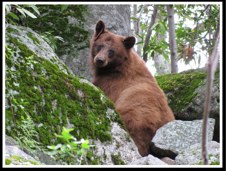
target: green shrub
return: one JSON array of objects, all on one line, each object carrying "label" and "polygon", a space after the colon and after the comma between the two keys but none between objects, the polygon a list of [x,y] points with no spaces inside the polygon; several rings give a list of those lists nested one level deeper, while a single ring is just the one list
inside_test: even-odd
[{"label": "green shrub", "polygon": [[82,139],[79,141],[73,136],[69,133],[74,130],[73,128],[67,129],[64,126],[61,135],[56,135],[63,143],[64,144],[60,144],[48,146],[46,147],[51,150],[50,151],[46,153],[49,155],[57,161],[62,161],[67,163],[68,164],[81,164],[84,159],[85,161],[86,154],[92,145],[89,144],[89,140],[86,140]]}]

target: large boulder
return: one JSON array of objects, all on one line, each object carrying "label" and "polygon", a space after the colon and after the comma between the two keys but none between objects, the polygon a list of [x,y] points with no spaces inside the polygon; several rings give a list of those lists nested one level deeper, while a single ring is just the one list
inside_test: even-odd
[{"label": "large boulder", "polygon": [[[192,145],[182,151],[175,159],[175,164],[178,165],[203,165],[202,150],[201,143],[197,143],[197,144]],[[214,141],[211,141],[207,143],[208,154],[207,152],[208,164],[211,165],[219,165],[223,163],[220,163],[220,144]]]},{"label": "large boulder", "polygon": [[[173,159],[185,149],[190,146],[199,143],[201,143],[202,139],[202,120],[187,121],[175,120],[173,121],[168,123],[163,126],[157,130],[156,134],[152,140],[152,153],[160,157],[168,157],[173,158]],[[214,123],[215,123],[214,119],[209,118],[208,123],[208,141],[211,141],[213,138]]]},{"label": "large boulder", "polygon": [[[192,70],[181,73],[173,74],[169,74],[156,77],[158,83],[165,93],[168,99],[169,105],[173,111],[176,119],[181,120],[185,120],[189,121],[203,118],[204,105],[205,99],[206,87],[206,83],[207,73],[205,69],[198,69],[196,70]],[[220,130],[219,124],[220,102],[220,93],[219,86],[220,88],[219,79],[219,68],[215,74],[215,78],[213,84],[211,101],[210,108],[210,112],[209,117],[215,119],[214,140],[219,142],[219,128]]]},{"label": "large boulder", "polygon": [[[186,121],[176,120],[166,124],[157,130],[156,134],[152,140],[152,154],[160,158],[165,162],[171,165],[203,165],[202,148],[202,120]],[[214,126],[215,120],[210,118],[208,119],[207,138],[208,136],[207,143],[207,156],[209,161],[209,165],[220,165],[220,145],[218,142],[212,141],[213,137]]]}]

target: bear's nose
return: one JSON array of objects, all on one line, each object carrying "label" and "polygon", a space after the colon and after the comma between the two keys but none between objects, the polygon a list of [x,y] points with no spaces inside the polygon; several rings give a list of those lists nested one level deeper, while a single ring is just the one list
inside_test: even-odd
[{"label": "bear's nose", "polygon": [[104,62],[104,59],[98,58],[96,60],[96,64],[100,66],[104,64],[105,60]]}]

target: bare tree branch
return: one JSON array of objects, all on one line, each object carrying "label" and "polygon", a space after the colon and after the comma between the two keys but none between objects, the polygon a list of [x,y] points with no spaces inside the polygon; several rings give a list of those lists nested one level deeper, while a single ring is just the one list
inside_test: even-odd
[{"label": "bare tree branch", "polygon": [[208,120],[210,108],[211,92],[213,82],[214,78],[214,74],[217,67],[219,56],[220,42],[219,33],[215,43],[214,49],[211,56],[209,58],[208,65],[208,69],[207,86],[205,100],[203,118],[202,136],[202,154],[203,160],[205,165],[208,165],[208,154],[207,145],[208,135],[207,137]]},{"label": "bare tree branch", "polygon": [[152,26],[154,25],[156,17],[157,11],[157,5],[154,5],[154,9],[152,15],[150,23],[148,28],[147,35],[146,34],[143,50],[143,59],[146,63],[147,61],[147,55],[148,57],[147,46],[148,46],[152,31]]}]

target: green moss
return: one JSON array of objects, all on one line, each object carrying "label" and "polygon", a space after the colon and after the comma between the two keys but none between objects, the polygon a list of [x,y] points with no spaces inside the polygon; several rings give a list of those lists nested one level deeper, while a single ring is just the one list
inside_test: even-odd
[{"label": "green moss", "polygon": [[9,165],[13,162],[11,160],[7,158],[6,160],[5,158],[5,164],[8,165]]},{"label": "green moss", "polygon": [[92,165],[101,165],[102,163],[101,162],[101,158],[97,156],[93,153],[94,152],[90,150],[90,151],[87,152],[85,162],[84,160],[82,164],[87,165],[87,164]]},{"label": "green moss", "polygon": [[159,85],[163,90],[167,96],[168,97],[169,105],[173,110],[175,112],[179,112],[187,105],[192,101],[197,94],[196,89],[197,88],[203,83],[206,77],[206,73],[204,72],[199,71],[195,72],[188,73],[180,74],[182,73],[176,74],[169,74],[161,76],[157,76],[156,79]]},{"label": "green moss", "polygon": [[9,164],[18,165],[38,165],[42,164],[37,161],[31,160],[26,159],[16,155],[14,155],[10,156],[11,157],[5,159],[6,166],[7,165],[11,165]]},{"label": "green moss", "polygon": [[[15,51],[20,50],[20,55],[15,62],[13,59],[13,53],[8,53],[10,57],[6,59],[7,68],[6,72],[7,76],[6,91],[10,103],[8,108],[6,108],[6,129],[6,133],[11,136],[17,138],[17,125],[22,125],[22,118],[25,118],[26,113],[30,115],[35,124],[35,129],[39,135],[35,140],[42,143],[43,147],[56,142],[56,138],[54,134],[59,134],[63,126],[67,127],[67,126],[71,125],[75,128],[72,135],[78,139],[98,139],[101,141],[111,141],[110,125],[111,121],[120,121],[119,116],[114,114],[107,116],[108,109],[115,109],[111,101],[106,98],[104,102],[101,91],[86,83],[82,82],[79,78],[66,74],[60,70],[58,65],[37,56],[17,39],[10,37],[9,42],[15,46],[8,46]],[[15,95],[9,93],[9,88],[19,93]],[[12,72],[10,67],[15,67],[16,71]]]},{"label": "green moss", "polygon": [[7,30],[9,33],[18,33],[18,30],[14,29],[15,28],[8,27]]},{"label": "green moss", "polygon": [[[215,155],[211,154],[208,154],[208,161],[209,165],[220,165],[219,156],[219,154]],[[204,164],[203,160],[201,160],[195,165],[204,165]],[[216,159],[214,161],[212,158],[212,157]]]},{"label": "green moss", "polygon": [[11,158],[19,161],[23,160],[23,158],[19,156],[14,155],[12,156],[11,157]]},{"label": "green moss", "polygon": [[210,165],[220,165],[220,162],[218,161],[213,161],[215,162],[211,162]]},{"label": "green moss", "polygon": [[40,45],[40,42],[37,37],[34,36],[33,33],[29,32],[28,31],[27,36],[33,40],[34,44],[39,45]]},{"label": "green moss", "polygon": [[112,160],[115,165],[125,165],[125,162],[122,160],[120,155],[111,155]]}]

